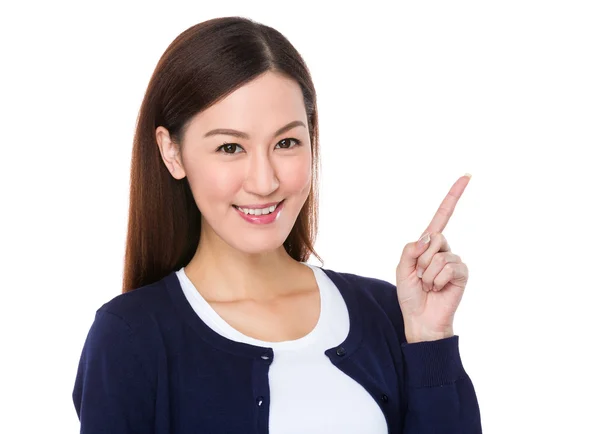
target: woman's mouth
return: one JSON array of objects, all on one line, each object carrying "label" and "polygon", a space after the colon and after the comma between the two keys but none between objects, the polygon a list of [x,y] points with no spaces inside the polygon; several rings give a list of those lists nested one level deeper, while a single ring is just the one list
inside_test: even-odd
[{"label": "woman's mouth", "polygon": [[283,202],[283,200],[275,204],[270,206],[266,206],[262,208],[246,208],[235,205],[233,205],[235,208],[242,212],[246,215],[253,215],[255,216],[268,215],[274,212],[279,205]]},{"label": "woman's mouth", "polygon": [[274,222],[280,214],[285,200],[283,200],[278,203],[260,208],[246,208],[235,205],[232,205],[240,216],[247,222],[255,224],[268,224]]}]

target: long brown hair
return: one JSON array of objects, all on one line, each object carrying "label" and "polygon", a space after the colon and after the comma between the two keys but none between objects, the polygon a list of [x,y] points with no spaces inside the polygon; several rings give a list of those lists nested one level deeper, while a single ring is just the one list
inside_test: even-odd
[{"label": "long brown hair", "polygon": [[281,33],[272,28],[244,17],[225,17],[208,20],[193,26],[181,33],[168,47],[160,59],[151,77],[138,115],[132,151],[129,214],[124,263],[123,293],[157,281],[171,272],[184,266],[192,259],[200,239],[200,212],[193,198],[187,177],[180,180],[173,178],[161,158],[155,135],[157,126],[166,127],[174,143],[180,143],[191,118],[248,82],[267,71],[278,71],[297,81],[302,89],[312,147],[313,175],[310,193],[284,245],[285,249],[294,260],[305,261],[313,254],[320,260],[314,249],[318,216],[318,190],[319,150],[316,94],[310,73],[300,54]]}]

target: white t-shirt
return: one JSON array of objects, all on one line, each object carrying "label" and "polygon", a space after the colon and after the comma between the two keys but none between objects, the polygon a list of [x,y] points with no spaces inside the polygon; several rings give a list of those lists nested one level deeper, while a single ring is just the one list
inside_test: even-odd
[{"label": "white t-shirt", "polygon": [[341,344],[349,333],[349,317],[345,302],[335,285],[320,267],[302,263],[313,270],[319,289],[321,300],[321,312],[316,326],[310,333],[299,339],[281,342],[266,342],[244,335],[222,319],[196,289],[185,273],[183,267],[176,272],[185,295],[192,308],[206,324],[216,332],[230,340],[273,349],[274,355],[269,371],[270,404],[269,413],[269,433],[274,434],[294,434],[343,432],[347,434],[384,434],[388,432],[386,421],[378,404],[361,385],[334,366],[324,352]]}]

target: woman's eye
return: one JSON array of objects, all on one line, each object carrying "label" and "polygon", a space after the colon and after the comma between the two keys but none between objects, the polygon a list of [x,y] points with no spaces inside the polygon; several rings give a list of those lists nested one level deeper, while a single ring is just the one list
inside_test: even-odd
[{"label": "woman's eye", "polygon": [[[282,140],[277,144],[279,145],[283,144],[285,145],[281,147],[284,149],[287,149],[300,145],[300,141],[296,139],[292,138],[287,138]],[[292,141],[295,144],[293,145],[292,146]]]},{"label": "woman's eye", "polygon": [[[217,148],[217,151],[228,154],[237,154],[236,149],[240,148],[240,152],[244,150],[239,144],[233,143],[225,143]],[[276,148],[278,147],[282,149],[289,149],[299,145],[302,143],[298,139],[290,138],[286,138],[277,143]]]},{"label": "woman's eye", "polygon": [[240,145],[239,144],[231,143],[226,143],[217,148],[217,151],[221,151],[228,154],[235,154],[236,147],[242,149]]}]

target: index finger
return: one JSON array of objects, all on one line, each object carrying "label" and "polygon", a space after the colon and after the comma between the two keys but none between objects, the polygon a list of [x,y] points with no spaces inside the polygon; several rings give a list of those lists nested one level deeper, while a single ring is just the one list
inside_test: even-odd
[{"label": "index finger", "polygon": [[424,232],[433,233],[441,233],[444,229],[453,213],[457,203],[464,191],[471,178],[471,174],[466,174],[460,177],[453,185],[436,212],[432,220],[427,228]]}]

